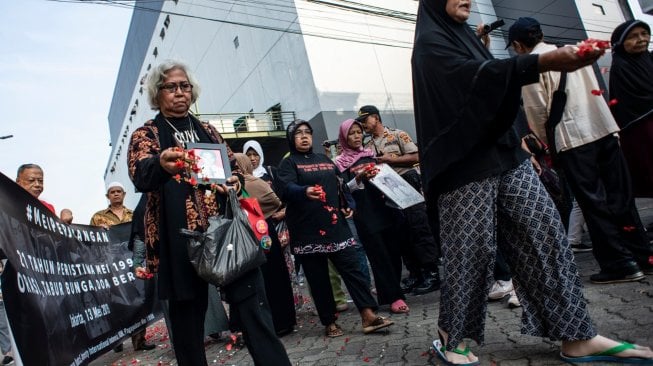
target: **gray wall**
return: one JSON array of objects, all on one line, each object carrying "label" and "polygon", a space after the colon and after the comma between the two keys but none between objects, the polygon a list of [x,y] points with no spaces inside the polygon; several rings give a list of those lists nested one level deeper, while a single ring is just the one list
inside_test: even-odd
[{"label": "gray wall", "polygon": [[118,137],[123,125],[125,116],[129,111],[132,96],[134,95],[134,86],[139,84],[140,73],[145,57],[149,50],[150,41],[159,18],[159,14],[164,2],[149,2],[143,1],[137,3],[139,8],[135,8],[133,13],[120,67],[108,116],[111,142],[113,148],[112,150],[116,148]]}]

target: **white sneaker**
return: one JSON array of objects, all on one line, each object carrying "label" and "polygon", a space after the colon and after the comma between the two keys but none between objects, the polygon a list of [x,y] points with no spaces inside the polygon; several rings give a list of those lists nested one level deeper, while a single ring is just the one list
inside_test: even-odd
[{"label": "white sneaker", "polygon": [[514,308],[521,307],[520,301],[519,300],[514,290],[513,289],[510,293],[510,297],[508,301],[508,304],[509,308]]},{"label": "white sneaker", "polygon": [[513,291],[513,287],[512,280],[505,281],[497,280],[492,286],[488,295],[488,300],[498,300],[502,299]]}]

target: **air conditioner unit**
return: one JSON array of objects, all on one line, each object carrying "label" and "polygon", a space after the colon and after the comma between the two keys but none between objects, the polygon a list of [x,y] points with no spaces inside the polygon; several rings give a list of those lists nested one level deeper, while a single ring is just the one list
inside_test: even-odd
[{"label": "air conditioner unit", "polygon": [[218,119],[216,120],[209,120],[209,123],[215,127],[220,133],[234,133],[235,131],[233,121],[232,119]]}]

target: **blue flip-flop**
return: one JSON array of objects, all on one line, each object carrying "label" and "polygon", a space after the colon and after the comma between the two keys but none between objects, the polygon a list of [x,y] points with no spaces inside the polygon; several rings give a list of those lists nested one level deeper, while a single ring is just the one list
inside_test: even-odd
[{"label": "blue flip-flop", "polygon": [[[437,339],[433,341],[433,346],[439,358],[445,365],[450,366],[475,366],[480,364],[480,361],[477,361],[459,364],[450,362],[447,358],[445,354],[447,348],[440,342],[441,341]],[[461,355],[466,356],[471,352],[468,346],[463,350],[457,349],[457,348],[452,351],[450,351]]]},{"label": "blue flip-flop", "polygon": [[560,352],[560,358],[564,361],[570,363],[604,362],[608,362],[628,364],[653,365],[653,358],[623,357],[613,356],[616,354],[626,350],[635,349],[635,345],[623,341],[621,344],[605,351],[586,356],[574,357],[567,356]]}]

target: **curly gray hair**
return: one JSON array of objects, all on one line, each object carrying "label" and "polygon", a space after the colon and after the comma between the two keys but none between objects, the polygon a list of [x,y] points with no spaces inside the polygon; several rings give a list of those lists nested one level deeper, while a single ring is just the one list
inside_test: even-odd
[{"label": "curly gray hair", "polygon": [[199,96],[200,90],[199,85],[191,73],[186,65],[178,61],[171,60],[167,60],[158,65],[151,70],[146,83],[150,106],[154,110],[159,110],[158,94],[168,72],[177,69],[183,71],[186,75],[190,84],[193,85],[191,103],[195,103]]}]

